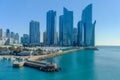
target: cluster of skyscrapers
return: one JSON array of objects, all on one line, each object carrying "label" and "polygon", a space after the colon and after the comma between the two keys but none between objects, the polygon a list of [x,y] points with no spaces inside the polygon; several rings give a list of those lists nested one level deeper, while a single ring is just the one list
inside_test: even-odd
[{"label": "cluster of skyscrapers", "polygon": [[[73,25],[73,19],[74,19],[73,15],[73,11],[69,11],[68,9],[64,8],[63,9],[63,15],[60,15],[59,18],[59,36],[58,33],[56,30],[57,26],[56,28],[56,19],[57,21],[56,15],[56,11],[51,10],[47,12],[46,17],[46,30],[47,31],[43,32],[43,45],[48,46],[95,46],[95,28],[96,20],[93,24],[92,21],[92,4],[91,4],[87,6],[82,12],[81,20],[78,22],[77,27],[78,28],[74,28]],[[40,44],[40,26],[39,22],[35,21],[31,21],[29,27],[30,27],[29,34],[30,35],[24,34],[23,37],[22,36],[21,41],[23,44],[38,45]]]},{"label": "cluster of skyscrapers", "polygon": [[[59,16],[59,35],[58,32],[55,30],[57,29],[56,24],[57,20],[56,15],[56,11],[52,10],[48,11],[46,15],[46,31],[43,32],[43,43],[42,45],[47,46],[95,46],[95,28],[96,20],[93,24],[92,21],[92,4],[91,4],[87,6],[82,12],[81,20],[78,23],[76,28],[73,27],[73,22],[74,18],[73,15],[73,11],[69,11],[68,9],[64,8],[63,9],[63,14]],[[40,41],[40,23],[38,21],[34,21],[32,20],[29,24],[29,34],[23,34],[23,36],[21,38],[21,43],[24,45],[41,45],[41,44]],[[19,35],[18,33],[10,32],[9,28],[8,30],[7,28],[6,33],[1,29],[0,30],[0,41],[5,41],[5,44],[18,43],[19,43]]]},{"label": "cluster of skyscrapers", "polygon": [[19,34],[18,33],[10,32],[9,28],[8,30],[7,28],[6,32],[2,29],[0,29],[0,45],[8,45],[19,44]]}]

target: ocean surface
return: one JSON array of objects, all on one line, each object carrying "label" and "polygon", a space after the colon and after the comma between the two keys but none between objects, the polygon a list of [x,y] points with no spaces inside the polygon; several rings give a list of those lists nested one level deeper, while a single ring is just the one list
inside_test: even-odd
[{"label": "ocean surface", "polygon": [[[7,60],[0,60],[0,80],[120,80],[120,47],[98,47],[99,50],[98,51],[90,50],[84,50],[75,52],[61,56],[54,58],[53,59],[53,60],[56,64],[62,68],[63,69],[59,72],[48,73],[44,72],[34,69],[26,67],[20,68],[20,69],[12,67],[12,62]],[[47,62],[51,61],[51,59],[50,60],[46,60]]]}]

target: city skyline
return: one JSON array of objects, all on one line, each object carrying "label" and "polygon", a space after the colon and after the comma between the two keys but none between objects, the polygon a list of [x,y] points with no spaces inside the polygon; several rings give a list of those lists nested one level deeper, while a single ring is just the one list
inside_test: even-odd
[{"label": "city skyline", "polygon": [[[82,20],[78,22],[78,28],[73,28],[73,26],[74,16],[73,11],[71,11],[64,7],[63,10],[63,14],[59,16],[59,41],[57,37],[58,33],[56,31],[56,11],[50,10],[46,13],[46,34],[42,33],[44,34],[42,40],[43,38],[44,43],[42,44],[45,46],[82,46],[87,47],[89,46],[94,47],[95,45],[95,26],[96,22],[95,20],[93,24],[92,22],[92,4],[87,5],[89,6],[84,7],[86,8],[82,11],[81,19]],[[31,45],[32,46],[40,45],[40,23],[37,21],[31,20],[29,24],[29,35],[23,34],[23,35],[20,40],[22,45],[25,46]],[[10,44],[9,39],[11,38],[16,40],[19,41],[19,34],[14,34],[14,32],[11,32],[11,34],[9,29],[7,29],[5,33],[4,32],[1,28],[1,40],[5,39],[5,43],[1,43],[1,44],[5,44],[7,45],[9,44],[6,44],[6,40],[8,37],[7,43],[8,43]],[[6,36],[7,37],[4,37],[4,33]],[[46,41],[44,41],[45,40],[46,37]]]},{"label": "city skyline", "polygon": [[[76,0],[75,3],[76,3],[78,4],[74,5],[74,8],[72,4],[70,5],[67,4],[71,3],[73,2],[71,1],[67,1],[69,2],[65,4],[66,1],[58,1],[57,2],[53,7],[52,4],[51,2],[49,8],[47,6],[42,12],[41,6],[37,4],[36,7],[31,8],[30,6],[32,2],[33,1],[27,2],[29,1],[25,1],[26,2],[22,5],[24,6],[26,10],[29,9],[28,12],[32,12],[30,10],[36,9],[34,10],[37,11],[38,11],[39,15],[36,13],[35,15],[35,12],[31,13],[27,13],[26,11],[23,15],[22,13],[21,16],[18,12],[22,12],[24,9],[22,10],[20,6],[24,1],[23,0],[17,2],[14,0],[12,4],[11,2],[4,8],[2,8],[6,5],[4,3],[7,1],[1,1],[2,4],[0,9],[4,11],[0,13],[1,18],[0,21],[0,28],[6,29],[10,29],[10,30],[21,34],[19,35],[22,36],[22,34],[28,34],[29,30],[29,26],[28,24],[30,20],[35,20],[40,22],[41,26],[41,32],[42,33],[47,29],[44,28],[46,27],[44,18],[41,18],[41,16],[46,17],[44,13],[45,13],[49,10],[52,9],[56,11],[57,11],[57,21],[59,15],[62,14],[62,9],[64,6],[69,10],[73,11],[75,13],[74,16],[74,27],[77,27],[77,21],[79,21],[82,13],[78,11],[82,11],[88,4],[93,3],[93,19],[97,20],[96,29],[96,45],[102,44],[113,45],[120,45],[119,38],[118,39],[119,29],[119,18],[117,18],[114,14],[115,18],[112,19],[112,16],[107,17],[109,16],[102,14],[106,12],[107,13],[105,10],[107,10],[109,11],[108,7],[102,8],[105,6],[106,6],[104,2],[100,1],[95,2],[94,0],[92,1],[84,1]],[[11,13],[15,12],[18,8],[18,11],[17,13],[16,11],[16,15],[13,16]],[[114,9],[118,8],[114,6],[111,8],[115,10],[113,11],[118,11]],[[54,6],[57,5],[58,4],[59,10],[54,7]],[[8,11],[13,10],[9,13],[11,14],[6,14],[8,9]],[[101,6],[97,6],[98,3],[101,3],[102,7]],[[47,4],[46,1],[43,1],[43,4]],[[107,21],[106,18],[107,18],[111,21],[105,22]],[[38,2],[40,1],[35,0],[34,3]],[[12,6],[13,3],[16,3],[17,3],[17,4]],[[98,16],[98,12],[99,14],[101,10],[102,13],[100,14]],[[58,20],[57,22],[57,29],[58,27]],[[55,3],[55,0],[51,1]],[[20,26],[22,26],[22,32]],[[15,6],[16,6],[16,8],[12,8]],[[33,17],[29,16],[32,15],[33,15]],[[57,3],[59,2],[60,2],[60,4],[59,4]],[[82,3],[78,3],[76,2],[80,2]],[[112,1],[108,1],[111,2],[112,4]],[[115,28],[113,27],[112,26],[115,26]],[[114,30],[115,32],[111,31]],[[26,3],[27,5],[27,6],[25,5]],[[80,10],[77,10],[78,8]],[[28,15],[28,16],[25,15],[29,14]],[[4,17],[5,15],[6,17],[6,18]],[[41,34],[41,38],[42,36],[42,34]],[[109,28],[110,25],[111,27]],[[58,28],[57,31],[58,33]],[[105,38],[108,37],[107,39]],[[115,2],[117,3],[117,1]],[[19,5],[17,5],[18,3]],[[117,5],[119,4],[115,4]],[[110,6],[109,4],[108,6]],[[77,12],[77,16],[76,14]],[[20,15],[20,17],[18,16]],[[8,16],[8,20],[7,18]],[[61,7],[60,5],[61,4]],[[9,7],[11,8],[8,8]],[[76,8],[77,6],[77,9]],[[21,17],[22,16],[24,17]],[[112,22],[112,25],[111,24]]]}]

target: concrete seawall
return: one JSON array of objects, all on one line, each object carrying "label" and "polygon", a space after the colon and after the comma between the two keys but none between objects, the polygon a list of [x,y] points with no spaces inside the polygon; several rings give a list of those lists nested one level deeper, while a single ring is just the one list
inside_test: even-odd
[{"label": "concrete seawall", "polygon": [[42,60],[49,59],[54,57],[63,55],[68,53],[75,52],[79,50],[82,50],[80,49],[72,49],[74,50],[69,50],[60,52],[52,53],[47,55],[39,56],[33,56],[30,58],[28,59],[31,60],[35,61],[40,60],[38,61]]}]

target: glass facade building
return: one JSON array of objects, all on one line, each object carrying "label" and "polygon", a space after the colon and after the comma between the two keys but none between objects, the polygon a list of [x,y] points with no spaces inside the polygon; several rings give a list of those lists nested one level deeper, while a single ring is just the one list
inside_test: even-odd
[{"label": "glass facade building", "polygon": [[78,29],[79,27],[78,32],[78,43],[80,47],[81,45],[84,46],[95,46],[95,28],[96,20],[93,24],[92,21],[92,4],[89,5],[83,10],[82,15],[82,19],[78,24]]},{"label": "glass facade building", "polygon": [[6,31],[6,37],[9,38],[10,38],[11,34],[10,35],[10,30],[8,28]]},{"label": "glass facade building", "polygon": [[73,44],[73,12],[72,11],[68,11],[65,7],[63,10],[63,16],[62,14],[59,18],[59,42],[60,46],[72,46]]},{"label": "glass facade building", "polygon": [[28,45],[29,43],[29,35],[27,34],[23,34],[23,37],[21,37],[21,43],[24,45]]},{"label": "glass facade building", "polygon": [[47,19],[46,24],[47,24],[46,29],[46,43],[48,46],[52,46],[57,44],[56,31],[56,11],[51,10],[47,12],[46,21]]},{"label": "glass facade building", "polygon": [[31,45],[39,45],[40,43],[40,26],[39,22],[35,21],[31,21],[29,25],[30,26],[29,30],[29,34],[30,38],[29,41]]},{"label": "glass facade building", "polygon": [[78,25],[78,36],[77,40],[79,40],[77,42],[78,46],[83,46],[84,44],[84,27],[82,21],[79,21],[77,27]]},{"label": "glass facade building", "polygon": [[78,35],[77,37],[78,33],[78,28],[74,28],[73,31],[73,46],[77,46],[77,39]]}]

